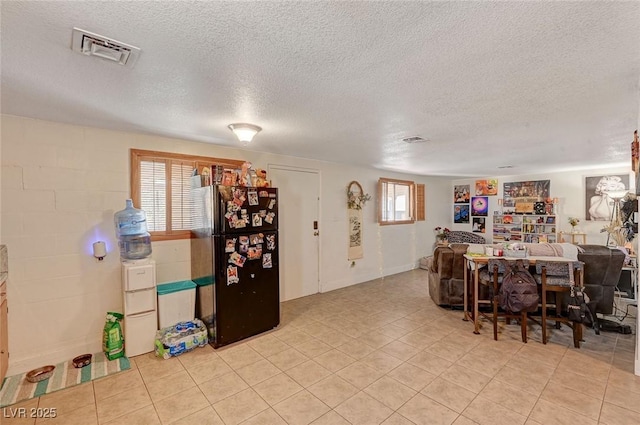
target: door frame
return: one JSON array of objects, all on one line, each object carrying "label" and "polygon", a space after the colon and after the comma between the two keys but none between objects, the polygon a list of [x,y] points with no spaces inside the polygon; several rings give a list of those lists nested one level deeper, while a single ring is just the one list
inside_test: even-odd
[{"label": "door frame", "polygon": [[313,174],[317,175],[318,187],[318,209],[317,213],[318,221],[318,227],[319,235],[317,239],[317,248],[318,256],[317,260],[318,274],[318,293],[323,293],[323,280],[321,263],[322,264],[322,248],[321,238],[323,234],[322,225],[322,208],[321,204],[322,198],[322,174],[320,169],[285,165],[283,164],[267,163],[267,175],[269,176],[272,170],[277,170],[299,172]]}]

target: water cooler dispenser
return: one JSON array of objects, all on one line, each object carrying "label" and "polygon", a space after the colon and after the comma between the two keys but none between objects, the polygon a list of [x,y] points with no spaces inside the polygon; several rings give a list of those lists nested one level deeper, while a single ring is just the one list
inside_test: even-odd
[{"label": "water cooler dispenser", "polygon": [[158,325],[156,287],[156,271],[155,262],[151,258],[141,260],[127,260],[122,262],[123,303],[124,309],[124,330],[125,354],[130,357],[153,351],[155,335]]},{"label": "water cooler dispenser", "polygon": [[147,230],[146,215],[143,210],[134,208],[132,200],[128,199],[124,210],[115,213],[114,220],[122,264],[122,283],[123,291],[125,352],[127,356],[134,356],[146,353],[154,350],[155,333],[158,327],[156,284],[156,268],[155,263],[152,259],[148,258],[151,254],[151,237]]}]

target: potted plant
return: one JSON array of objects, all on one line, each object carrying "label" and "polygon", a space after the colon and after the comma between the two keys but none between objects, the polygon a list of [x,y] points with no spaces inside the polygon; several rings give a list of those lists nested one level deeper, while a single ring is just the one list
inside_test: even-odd
[{"label": "potted plant", "polygon": [[434,229],[437,242],[439,243],[443,243],[447,240],[450,230],[451,229],[440,227],[442,226],[439,226]]},{"label": "potted plant", "polygon": [[569,223],[572,227],[571,233],[577,233],[577,231],[576,227],[580,221],[578,218],[574,217],[569,217],[568,220]]}]

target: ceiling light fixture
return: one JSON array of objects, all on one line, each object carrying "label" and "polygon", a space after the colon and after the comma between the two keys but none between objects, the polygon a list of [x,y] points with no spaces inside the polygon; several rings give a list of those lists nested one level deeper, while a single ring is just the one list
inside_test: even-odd
[{"label": "ceiling light fixture", "polygon": [[258,126],[246,123],[235,123],[228,125],[228,128],[238,137],[239,141],[248,143],[252,141],[253,137],[263,129]]}]

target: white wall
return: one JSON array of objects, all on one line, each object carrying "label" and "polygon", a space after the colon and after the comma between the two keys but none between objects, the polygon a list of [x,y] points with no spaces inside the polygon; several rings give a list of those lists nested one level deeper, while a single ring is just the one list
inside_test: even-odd
[{"label": "white wall", "polygon": [[[419,258],[432,252],[434,241],[433,227],[447,217],[441,203],[443,195],[448,192],[449,179],[429,178],[422,176],[408,176],[371,169],[346,167],[340,164],[324,163],[322,172],[321,221],[321,251],[322,255],[321,276],[321,287],[324,292],[382,276],[388,275],[415,268]],[[426,221],[418,222],[414,225],[401,225],[379,226],[377,222],[377,206],[376,202],[377,182],[380,177],[410,179],[426,185]],[[372,199],[363,209],[363,236],[364,258],[356,261],[356,265],[352,268],[347,258],[347,243],[344,237],[348,224],[345,204],[347,184],[354,179],[359,181],[365,193],[372,195]]]},{"label": "white wall", "polygon": [[[1,119],[2,167],[1,242],[8,244],[10,255],[8,294],[11,307],[9,316],[10,374],[71,358],[81,353],[100,351],[104,316],[107,311],[122,311],[120,269],[113,226],[113,213],[124,208],[124,200],[129,197],[129,149],[133,148],[249,160],[259,169],[274,164],[317,169],[321,171],[321,289],[326,291],[414,268],[420,257],[431,253],[434,241],[433,228],[448,219],[450,213],[440,200],[451,197],[449,180],[405,175],[337,164],[221,147],[209,144],[90,128],[3,115]],[[379,177],[411,179],[426,184],[427,204],[427,220],[413,225],[377,226],[375,204],[376,182]],[[348,233],[346,203],[346,184],[357,179],[374,198],[364,209],[364,258],[351,267],[347,257]],[[190,278],[190,245],[188,240],[153,243],[153,257],[157,261],[158,283]],[[99,264],[91,255],[91,244],[98,239],[106,241],[110,254]]]},{"label": "white wall", "polygon": [[[500,211],[498,201],[503,195],[503,182],[511,182],[545,180],[550,180],[550,197],[557,197],[559,202],[556,208],[558,231],[571,232],[571,227],[568,223],[568,217],[576,217],[580,219],[578,227],[580,231],[586,233],[587,243],[592,244],[605,245],[607,241],[607,234],[599,231],[609,222],[601,221],[587,221],[585,217],[585,178],[589,176],[598,176],[612,174],[630,174],[630,163],[628,168],[618,168],[594,170],[578,170],[566,172],[539,174],[480,177],[484,178],[497,178],[499,185],[498,196],[489,196],[489,214],[487,221],[485,238],[491,242],[492,229],[492,216],[495,210]],[[453,182],[451,190],[453,192],[453,185],[469,184],[473,193],[476,179],[460,179]],[[471,219],[469,224],[457,224],[452,226],[457,230],[471,230]],[[633,179],[630,175],[630,185],[634,185]]]}]

